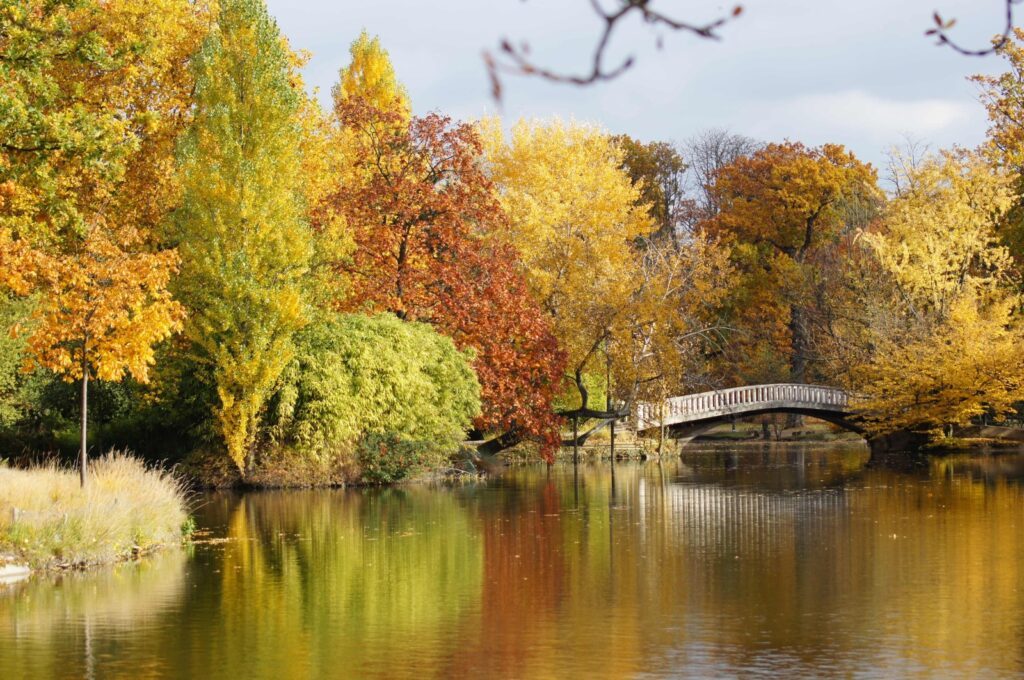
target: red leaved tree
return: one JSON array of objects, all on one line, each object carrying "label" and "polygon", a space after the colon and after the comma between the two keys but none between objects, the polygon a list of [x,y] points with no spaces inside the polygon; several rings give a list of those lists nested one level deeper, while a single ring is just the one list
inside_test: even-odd
[{"label": "red leaved tree", "polygon": [[525,438],[539,441],[548,460],[561,439],[552,403],[564,370],[565,358],[540,308],[530,296],[517,267],[517,252],[489,236],[504,227],[506,218],[495,197],[494,189],[480,167],[481,144],[475,128],[436,114],[409,119],[373,107],[355,98],[337,104],[336,113],[343,127],[347,164],[344,181],[330,200],[329,208],[341,213],[352,231],[356,245],[351,261],[342,266],[351,279],[351,295],[341,303],[347,310],[389,311],[405,319],[429,323],[453,340],[460,349],[471,348],[475,353],[474,366],[482,387],[483,412],[476,424],[480,431],[499,434],[481,450],[492,453]]}]

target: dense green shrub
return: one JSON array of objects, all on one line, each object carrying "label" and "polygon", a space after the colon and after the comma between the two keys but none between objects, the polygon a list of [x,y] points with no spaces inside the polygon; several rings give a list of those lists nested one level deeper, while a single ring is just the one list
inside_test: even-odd
[{"label": "dense green shrub", "polygon": [[451,341],[424,324],[403,321],[388,313],[376,316],[334,315],[305,329],[297,340],[297,357],[286,371],[281,389],[270,406],[270,434],[281,443],[291,444],[312,455],[331,455],[343,445],[351,445],[368,481],[397,481],[413,470],[437,465],[455,451],[480,409],[479,384],[471,366],[471,355],[458,351]]}]

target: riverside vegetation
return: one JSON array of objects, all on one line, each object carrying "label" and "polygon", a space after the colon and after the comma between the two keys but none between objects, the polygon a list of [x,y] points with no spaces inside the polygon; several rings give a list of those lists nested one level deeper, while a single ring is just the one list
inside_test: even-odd
[{"label": "riverside vegetation", "polygon": [[83,488],[75,471],[52,464],[27,470],[14,469],[0,464],[0,566],[7,562],[21,563],[36,567],[74,567],[125,559],[163,546],[179,544],[189,532],[190,524],[183,484],[168,473],[147,466],[137,459],[120,453],[111,453],[93,461],[91,483]]},{"label": "riverside vegetation", "polygon": [[[825,382],[868,396],[864,418],[872,434],[907,428],[941,442],[975,419],[1010,417],[1024,398],[1021,307],[1024,110],[1022,32],[997,50],[1010,66],[1007,75],[977,78],[993,127],[982,148],[894,154],[886,178],[838,144],[765,143],[720,131],[705,132],[679,146],[612,135],[595,125],[555,120],[457,122],[439,112],[418,115],[379,41],[364,33],[354,42],[326,111],[300,77],[307,56],[290,48],[260,0],[21,0],[0,11],[0,343],[0,447],[16,463],[39,451],[79,451],[83,485],[88,449],[124,448],[177,464],[205,483],[275,486],[394,482],[448,466],[466,439],[485,440],[479,451],[491,454],[517,445],[534,458],[552,459],[563,437],[563,417],[714,387],[767,382]],[[84,498],[98,498],[106,462]],[[138,544],[118,538],[113,553]],[[66,479],[55,469],[33,474]]]}]

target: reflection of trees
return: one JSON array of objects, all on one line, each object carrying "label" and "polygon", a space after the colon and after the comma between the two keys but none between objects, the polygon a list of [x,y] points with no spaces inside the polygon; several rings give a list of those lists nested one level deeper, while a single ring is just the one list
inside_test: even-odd
[{"label": "reflection of trees", "polygon": [[551,638],[560,602],[574,590],[567,577],[564,552],[567,548],[561,532],[561,496],[553,481],[549,480],[504,495],[497,503],[483,509],[481,515],[484,552],[484,576],[479,597],[479,615],[464,623],[460,636],[475,642],[467,653],[453,660],[452,677],[469,677],[485,670],[500,677],[531,677],[536,671],[531,655]]},{"label": "reflection of trees", "polygon": [[774,444],[759,443],[726,445],[712,443],[690,446],[687,465],[680,467],[675,480],[715,485],[736,485],[755,486],[760,490],[780,492],[795,489],[813,489],[840,488],[860,478],[870,457],[868,448],[861,442],[842,443]]},{"label": "reflection of trees", "polygon": [[199,640],[217,637],[218,645],[191,644],[190,671],[200,675],[208,667],[232,668],[232,675],[265,674],[268,668],[287,669],[297,677],[332,674],[338,669],[384,673],[393,663],[440,649],[480,589],[481,555],[479,542],[466,513],[452,494],[424,488],[360,492],[286,492],[248,495],[237,500],[226,517],[228,536],[234,539],[225,549],[209,595],[218,599],[218,616],[207,629],[196,630]]},{"label": "reflection of trees", "polygon": [[[532,470],[513,470],[509,476],[510,490],[495,504],[479,508],[485,547],[485,573],[478,618],[466,621],[460,635],[471,642],[450,671],[452,676],[541,677],[619,677],[644,668],[639,624],[646,603],[628,586],[620,593],[616,589],[634,582],[647,570],[633,559],[620,561],[620,539],[628,539],[634,528],[628,519],[622,519],[621,536],[618,526],[622,507],[610,508],[611,481],[607,466],[586,466],[579,469],[578,507],[571,472],[540,481]],[[617,483],[629,483],[640,468],[631,465],[617,470]]]},{"label": "reflection of trees", "polygon": [[[143,560],[91,571],[38,576],[15,587],[0,590],[0,678],[80,677],[90,671],[98,678],[137,677],[138,666],[131,662],[124,664],[117,656],[118,640],[148,626],[158,625],[181,601],[185,587],[185,554],[178,550],[169,550]],[[133,637],[133,652],[153,658],[159,656],[159,639],[151,636]]]},{"label": "reflection of trees", "polygon": [[[919,479],[885,471],[866,471],[847,489],[823,483],[830,468],[809,461],[806,490],[765,491],[752,472],[741,484],[710,483],[663,486],[652,494],[650,475],[643,478],[650,500],[630,510],[646,516],[629,538],[641,545],[616,548],[616,576],[621,575],[622,551],[646,553],[649,576],[660,588],[646,593],[631,579],[612,584],[619,596],[649,604],[639,632],[657,635],[657,620],[649,606],[677,597],[662,624],[689,632],[662,647],[663,653],[710,649],[725,667],[748,668],[770,654],[779,668],[819,669],[824,659],[835,659],[843,669],[870,669],[881,654],[894,671],[918,668],[939,672],[1019,672],[1023,661],[1018,638],[1024,622],[1024,593],[1019,592],[1024,536],[1014,529],[1024,507],[1020,488],[1004,481],[981,484],[964,477]],[[777,480],[778,470],[762,470],[771,488]],[[723,466],[720,476],[732,474]]]}]

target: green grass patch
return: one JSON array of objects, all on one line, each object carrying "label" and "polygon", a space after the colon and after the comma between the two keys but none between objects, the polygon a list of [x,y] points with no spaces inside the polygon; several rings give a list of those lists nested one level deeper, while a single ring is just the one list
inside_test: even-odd
[{"label": "green grass patch", "polygon": [[180,544],[189,528],[186,494],[181,482],[169,473],[147,465],[129,455],[113,452],[91,462],[89,483],[85,489],[80,487],[77,471],[52,464],[24,470],[0,466],[0,558],[28,564],[34,567],[66,567],[116,561],[165,545]]}]

